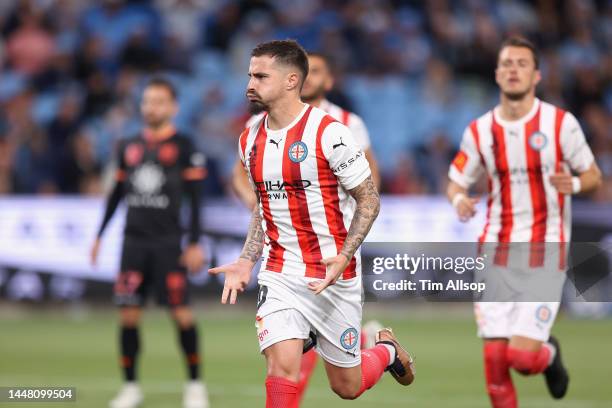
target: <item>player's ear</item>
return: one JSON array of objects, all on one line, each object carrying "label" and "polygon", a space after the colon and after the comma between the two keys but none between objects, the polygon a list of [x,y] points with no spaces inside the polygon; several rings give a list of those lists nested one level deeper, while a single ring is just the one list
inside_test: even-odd
[{"label": "player's ear", "polygon": [[298,88],[300,84],[300,75],[296,72],[291,72],[287,75],[286,84],[286,90],[290,91]]},{"label": "player's ear", "polygon": [[534,86],[537,86],[541,80],[541,71],[538,69],[537,68],[534,72]]},{"label": "player's ear", "polygon": [[499,67],[496,67],[495,72],[495,81],[498,86],[502,85],[501,84],[500,77],[500,72]]}]

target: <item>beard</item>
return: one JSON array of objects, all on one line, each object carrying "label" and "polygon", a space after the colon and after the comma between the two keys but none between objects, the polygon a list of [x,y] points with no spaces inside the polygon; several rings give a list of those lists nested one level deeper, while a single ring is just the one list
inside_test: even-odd
[{"label": "beard", "polygon": [[149,116],[144,116],[143,118],[146,126],[152,129],[157,129],[163,126],[168,120],[168,118],[161,118]]},{"label": "beard", "polygon": [[268,106],[262,102],[260,101],[249,101],[248,104],[248,109],[250,113],[250,114],[255,115],[262,113],[260,112],[268,111]]}]

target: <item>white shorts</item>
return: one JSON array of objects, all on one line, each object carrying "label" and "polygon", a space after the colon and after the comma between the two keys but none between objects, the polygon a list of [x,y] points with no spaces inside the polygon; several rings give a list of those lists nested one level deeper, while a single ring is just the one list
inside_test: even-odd
[{"label": "white shorts", "polygon": [[257,335],[261,352],[275,343],[290,339],[308,339],[310,331],[316,335],[316,350],[324,360],[338,367],[353,367],[361,364],[360,339],[363,297],[361,275],[349,280],[340,280],[316,296],[308,287],[308,283],[316,279],[261,270],[259,274],[258,281],[260,288],[256,321]]},{"label": "white shorts", "polygon": [[513,336],[521,336],[540,341],[547,341],[560,304],[559,302],[475,302],[474,309],[478,330],[478,336],[482,338],[510,338]]}]

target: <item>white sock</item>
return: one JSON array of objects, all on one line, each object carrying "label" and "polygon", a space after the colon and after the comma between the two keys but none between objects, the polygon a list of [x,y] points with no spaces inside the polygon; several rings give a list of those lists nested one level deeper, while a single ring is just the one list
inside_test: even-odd
[{"label": "white sock", "polygon": [[549,343],[543,343],[542,346],[548,348],[550,352],[550,356],[548,364],[549,367],[555,359],[557,351],[555,346],[553,344]]},{"label": "white sock", "polygon": [[390,358],[388,366],[389,366],[394,363],[396,356],[396,351],[394,347],[388,344],[383,344],[385,343],[381,344],[386,347],[389,352]]}]

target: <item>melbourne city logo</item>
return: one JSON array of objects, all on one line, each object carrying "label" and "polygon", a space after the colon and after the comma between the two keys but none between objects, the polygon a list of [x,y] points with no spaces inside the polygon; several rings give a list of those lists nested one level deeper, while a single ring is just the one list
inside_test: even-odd
[{"label": "melbourne city logo", "polygon": [[289,147],[288,152],[289,157],[292,162],[297,163],[301,162],[306,159],[308,153],[308,149],[305,143],[301,141],[296,141]]},{"label": "melbourne city logo", "polygon": [[539,131],[536,131],[529,136],[529,143],[532,149],[537,150],[535,151],[540,151],[546,147],[547,143],[547,138],[545,134]]}]

